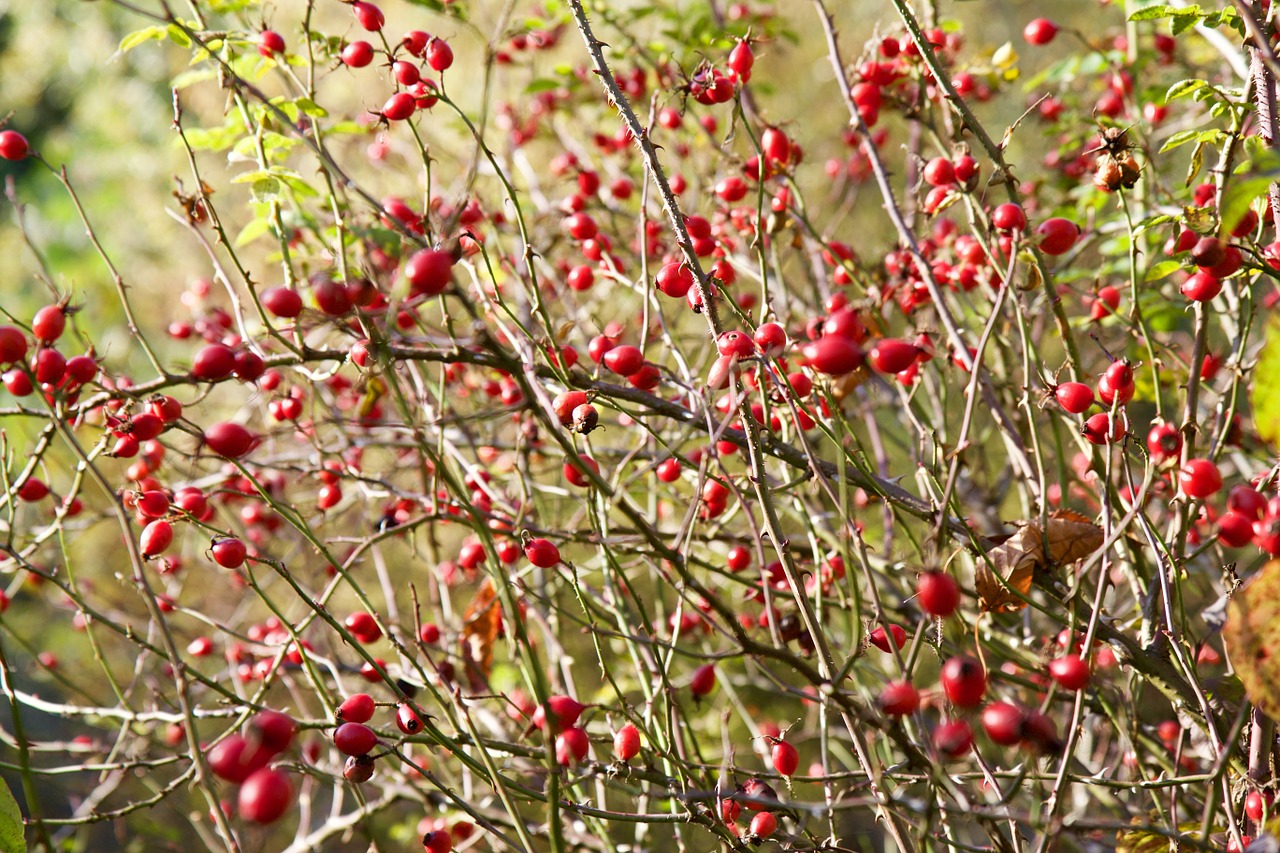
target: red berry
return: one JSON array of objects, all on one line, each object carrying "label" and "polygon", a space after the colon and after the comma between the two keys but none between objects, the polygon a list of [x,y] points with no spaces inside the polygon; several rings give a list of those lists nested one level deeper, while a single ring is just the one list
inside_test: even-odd
[{"label": "red berry", "polygon": [[1186,278],[1180,287],[1180,292],[1188,299],[1194,302],[1207,302],[1216,297],[1222,291],[1222,281],[1211,272],[1202,270]]},{"label": "red berry", "polygon": [[918,690],[908,681],[898,681],[887,684],[882,690],[879,697],[879,704],[884,713],[893,716],[905,716],[913,713],[919,708],[920,698]]},{"label": "red berry", "polygon": [[[576,465],[571,462],[566,462],[563,467],[563,476],[570,484],[580,488],[585,488],[591,486],[591,481],[585,473]],[[578,458],[581,465],[599,474],[599,464],[592,458],[581,453]]]},{"label": "red berry", "polygon": [[365,644],[371,644],[378,641],[382,636],[382,631],[373,615],[364,611],[355,611],[346,617],[343,624],[358,642]]},{"label": "red berry", "polygon": [[422,843],[426,853],[449,853],[453,848],[453,838],[449,831],[443,830],[435,830],[425,834],[422,839]]},{"label": "red berry", "polygon": [[247,548],[241,540],[234,538],[223,538],[215,542],[210,549],[214,561],[220,566],[231,569],[240,567],[245,561],[247,554]]},{"label": "red berry", "polygon": [[65,329],[67,312],[64,306],[60,304],[46,305],[38,310],[32,319],[32,334],[38,342],[45,344],[51,344],[60,338]]},{"label": "red berry", "polygon": [[1159,464],[1170,459],[1174,459],[1180,454],[1183,442],[1181,434],[1177,427],[1170,423],[1164,422],[1152,425],[1147,437],[1147,447],[1153,461]]},{"label": "red berry", "polygon": [[672,298],[681,298],[686,296],[694,284],[693,274],[683,263],[673,262],[665,265],[660,269],[656,277],[655,284],[659,291]]},{"label": "red berry", "polygon": [[790,777],[797,771],[799,759],[798,752],[794,746],[786,741],[779,740],[772,748],[771,757],[774,768],[779,774],[785,777]]},{"label": "red berry", "polygon": [[1179,488],[1182,493],[1194,499],[1204,499],[1216,493],[1222,486],[1222,477],[1215,463],[1208,459],[1199,458],[1187,460],[1179,470],[1178,479]]},{"label": "red berry", "polygon": [[868,363],[879,372],[889,374],[898,374],[915,363],[920,351],[916,345],[905,341],[890,338],[879,340],[872,348],[867,358]]},{"label": "red berry", "polygon": [[614,754],[621,761],[628,761],[636,756],[639,752],[641,744],[640,732],[634,724],[625,723],[614,736]]},{"label": "red berry", "polygon": [[427,50],[427,60],[432,69],[438,72],[443,72],[453,65],[454,57],[451,47],[445,41],[439,38],[433,38],[429,44]]},{"label": "red berry", "polygon": [[241,818],[254,823],[265,824],[271,823],[280,818],[289,807],[293,799],[292,787],[286,775],[278,770],[264,768],[257,771],[244,781],[238,795],[238,810]]},{"label": "red berry", "polygon": [[1090,677],[1089,665],[1078,655],[1074,654],[1069,654],[1051,661],[1048,668],[1051,676],[1059,684],[1066,689],[1076,691],[1083,689],[1089,683]]},{"label": "red berry", "polygon": [[150,522],[143,530],[139,540],[139,547],[143,556],[147,558],[155,557],[163,553],[171,545],[174,535],[172,526],[168,521],[159,520]]},{"label": "red berry", "polygon": [[297,725],[293,719],[287,715],[273,710],[265,710],[258,713],[251,719],[250,724],[263,748],[273,755],[277,754],[289,748],[297,732]]},{"label": "red berry", "polygon": [[817,371],[828,375],[841,376],[852,372],[863,365],[864,357],[862,351],[853,341],[843,335],[827,334],[817,340],[805,345],[803,353],[810,366]]},{"label": "red berry", "polygon": [[338,720],[355,723],[366,723],[373,717],[375,710],[375,700],[367,694],[357,693],[347,698],[336,710],[335,715]]},{"label": "red berry", "polygon": [[770,836],[777,830],[777,819],[772,813],[765,811],[760,811],[753,818],[750,825],[750,833],[757,838],[762,839]]},{"label": "red berry", "polygon": [[713,664],[704,664],[696,669],[690,683],[691,693],[696,697],[702,697],[708,695],[714,688],[716,684],[716,672]]},{"label": "red berry", "polygon": [[548,711],[553,722],[552,729],[557,731],[574,726],[587,706],[566,695],[559,694],[549,696],[545,706],[540,706],[535,709],[532,718],[533,725],[539,729],[545,729]]},{"label": "red berry", "polygon": [[984,731],[995,744],[1008,746],[1021,742],[1023,725],[1027,714],[1020,708],[1010,703],[1001,701],[989,704],[982,711],[981,719]]},{"label": "red berry", "polygon": [[407,92],[398,92],[390,97],[384,104],[381,111],[382,116],[389,121],[404,121],[411,117],[417,107],[416,100],[413,95]]},{"label": "red berry", "polygon": [[193,361],[191,376],[197,380],[214,382],[227,378],[232,374],[235,368],[236,353],[227,346],[220,344],[211,344],[198,351]]},{"label": "red berry", "polygon": [[236,459],[248,453],[255,440],[253,435],[241,425],[230,422],[222,422],[212,426],[204,432],[203,436],[205,445],[213,452],[228,459]]},{"label": "red berry", "polygon": [[1236,511],[1228,511],[1218,518],[1219,529],[1218,541],[1227,547],[1237,548],[1246,546],[1253,539],[1255,519]]},{"label": "red berry", "polygon": [[923,573],[918,580],[917,597],[921,607],[929,614],[936,617],[947,617],[956,611],[960,602],[960,589],[958,583],[948,574],[936,570]]},{"label": "red berry", "polygon": [[0,365],[17,363],[25,359],[28,348],[26,337],[20,330],[12,326],[0,326]]},{"label": "red berry", "polygon": [[926,182],[934,187],[945,187],[955,182],[956,178],[954,166],[949,159],[939,156],[928,161],[923,170],[923,176]]},{"label": "red berry", "polygon": [[1087,419],[1082,433],[1087,440],[1094,444],[1105,444],[1117,442],[1124,436],[1124,429],[1120,417],[1112,419],[1108,413],[1103,412],[1094,415]]},{"label": "red berry", "polygon": [[1053,41],[1060,28],[1053,22],[1045,18],[1035,18],[1024,27],[1024,39],[1030,44],[1036,46],[1046,45]]},{"label": "red berry", "polygon": [[562,766],[569,766],[584,759],[589,751],[589,738],[583,729],[570,727],[556,735],[555,744],[556,761]]},{"label": "red berry", "polygon": [[1062,407],[1067,411],[1074,414],[1080,414],[1091,408],[1095,401],[1093,391],[1087,385],[1077,382],[1066,382],[1054,388],[1054,396]]},{"label": "red berry", "polygon": [[372,729],[360,723],[354,722],[345,722],[334,731],[333,739],[335,747],[345,755],[364,755],[370,752],[377,744],[377,735]]},{"label": "red berry", "polygon": [[967,754],[973,747],[973,734],[970,726],[965,720],[948,720],[940,723],[933,731],[932,739],[935,749],[944,756],[951,758],[957,758]]},{"label": "red berry", "polygon": [[362,68],[368,66],[374,58],[374,49],[370,43],[363,41],[356,41],[349,44],[342,50],[341,59],[344,64],[352,68]]},{"label": "red berry", "polygon": [[357,21],[364,30],[371,32],[376,32],[381,30],[385,22],[385,18],[379,7],[364,0],[355,0],[352,9]]},{"label": "red berry", "polygon": [[941,682],[947,697],[952,703],[962,708],[973,707],[980,704],[985,693],[987,679],[985,671],[979,662],[967,657],[953,657],[946,661],[941,670]]},{"label": "red berry", "polygon": [[279,33],[269,30],[262,31],[258,38],[258,51],[262,56],[270,58],[276,54],[283,53],[286,47],[284,39]]},{"label": "red berry", "polygon": [[1002,231],[1018,231],[1025,230],[1027,222],[1025,213],[1020,205],[1011,202],[1007,202],[998,206],[993,212],[991,221],[995,228]]},{"label": "red berry", "polygon": [[24,160],[29,154],[29,145],[27,140],[21,133],[11,130],[0,131],[0,158],[12,161]]},{"label": "red berry", "polygon": [[609,350],[603,357],[603,365],[613,372],[623,376],[631,376],[640,370],[644,365],[644,353],[636,347],[629,345],[620,345]]},{"label": "red berry", "polygon": [[443,292],[452,281],[453,258],[448,252],[434,249],[423,249],[413,254],[406,263],[404,269],[405,278],[409,282],[411,294],[433,296]]},{"label": "red berry", "polygon": [[303,299],[294,289],[282,287],[274,287],[262,292],[260,299],[263,306],[268,312],[278,317],[291,319],[299,316],[303,309]]},{"label": "red berry", "polygon": [[1070,250],[1078,238],[1080,231],[1079,227],[1073,222],[1064,218],[1052,218],[1044,221],[1035,231],[1040,238],[1040,250],[1046,254],[1054,256],[1063,254]]},{"label": "red berry", "polygon": [[422,720],[411,705],[407,703],[400,703],[396,710],[396,720],[397,726],[404,734],[413,735],[420,733],[424,727]]},{"label": "red berry", "polygon": [[727,62],[728,66],[744,81],[749,80],[755,61],[754,53],[748,41],[744,39],[739,41],[730,52]]},{"label": "red berry", "polygon": [[523,548],[526,558],[538,568],[549,568],[558,564],[561,558],[558,548],[549,540],[541,538],[535,538],[526,543]]},{"label": "red berry", "polygon": [[883,627],[877,627],[869,634],[869,641],[883,652],[890,653],[893,647],[902,648],[906,640],[906,632],[900,625],[890,624],[888,636]]},{"label": "red berry", "polygon": [[1260,824],[1264,821],[1265,812],[1271,805],[1272,797],[1270,793],[1264,794],[1258,791],[1251,791],[1246,795],[1244,807],[1246,816],[1255,823]]},{"label": "red berry", "polygon": [[208,763],[213,773],[224,780],[237,784],[244,782],[248,777],[265,766],[271,756],[267,750],[262,749],[260,744],[250,743],[249,739],[239,734],[232,734],[225,738],[208,752]]},{"label": "red berry", "polygon": [[782,326],[772,321],[758,326],[753,337],[754,343],[766,357],[775,358],[783,353],[788,338]]}]

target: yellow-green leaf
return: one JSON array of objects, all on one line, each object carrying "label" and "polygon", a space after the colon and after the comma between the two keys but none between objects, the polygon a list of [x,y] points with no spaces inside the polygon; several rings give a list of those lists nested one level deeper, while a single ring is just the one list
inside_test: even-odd
[{"label": "yellow-green leaf", "polygon": [[0,853],[23,853],[27,848],[24,838],[24,827],[22,815],[19,807],[6,783],[0,779]]},{"label": "yellow-green leaf", "polygon": [[1259,355],[1259,361],[1253,373],[1254,380],[1250,393],[1256,431],[1263,440],[1275,447],[1280,445],[1280,317],[1272,315],[1269,321],[1264,345]]},{"label": "yellow-green leaf", "polygon": [[1266,714],[1274,719],[1280,719],[1280,560],[1272,560],[1266,564],[1236,592],[1229,603],[1227,621],[1223,630],[1224,641],[1232,663],[1250,700]]}]

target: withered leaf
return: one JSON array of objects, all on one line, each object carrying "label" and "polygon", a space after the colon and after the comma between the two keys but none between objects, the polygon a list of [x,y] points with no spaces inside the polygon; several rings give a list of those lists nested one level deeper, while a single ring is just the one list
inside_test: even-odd
[{"label": "withered leaf", "polygon": [[849,373],[834,379],[831,388],[831,394],[837,401],[841,401],[850,394],[858,387],[870,379],[871,371],[864,365]]},{"label": "withered leaf", "polygon": [[1250,700],[1266,714],[1274,719],[1280,719],[1280,654],[1277,650],[1280,639],[1280,560],[1272,560],[1265,565],[1232,596],[1227,608],[1227,620],[1223,631],[1225,644],[1233,667],[1238,675]]},{"label": "withered leaf", "polygon": [[983,612],[1015,612],[1027,606],[1022,598],[1029,594],[1035,570],[1077,562],[1092,554],[1104,541],[1102,530],[1082,515],[1068,510],[1060,510],[1051,514],[1043,528],[1038,520],[1016,522],[1020,529],[1001,544],[988,552],[986,560],[979,560],[975,568],[975,586]]},{"label": "withered leaf", "polygon": [[462,654],[466,664],[468,679],[471,689],[477,691],[487,689],[492,666],[494,646],[501,629],[501,606],[497,600],[496,589],[491,579],[486,578],[465,611],[461,640]]}]

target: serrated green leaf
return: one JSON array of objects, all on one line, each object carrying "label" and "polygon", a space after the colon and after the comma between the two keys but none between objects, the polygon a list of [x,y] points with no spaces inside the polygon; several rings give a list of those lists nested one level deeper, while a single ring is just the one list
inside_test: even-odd
[{"label": "serrated green leaf", "polygon": [[526,86],[524,90],[526,94],[536,94],[542,92],[558,90],[563,85],[560,81],[542,78],[533,80]]},{"label": "serrated green leaf", "polygon": [[1164,143],[1159,153],[1163,153],[1181,146],[1196,139],[1200,132],[1195,130],[1187,130],[1174,133]]},{"label": "serrated green leaf", "polygon": [[1185,185],[1190,186],[1200,173],[1203,165],[1203,154],[1206,144],[1202,139],[1196,143],[1192,153],[1185,180]]},{"label": "serrated green leaf", "polygon": [[255,170],[253,171],[244,173],[232,178],[231,183],[235,184],[250,183],[271,178],[272,174],[267,170]]},{"label": "serrated green leaf", "polygon": [[277,197],[279,193],[280,182],[273,178],[268,177],[253,181],[251,192],[255,200],[260,201],[268,201]]},{"label": "serrated green leaf", "polygon": [[1166,5],[1156,5],[1138,9],[1129,16],[1128,20],[1137,22],[1138,21],[1158,20],[1162,18],[1169,17],[1174,10],[1170,7]]},{"label": "serrated green leaf", "polygon": [[0,853],[24,853],[27,849],[24,837],[24,824],[20,809],[6,782],[0,778]]},{"label": "serrated green leaf", "polygon": [[1268,322],[1265,341],[1256,367],[1253,372],[1253,385],[1250,391],[1250,399],[1253,412],[1255,429],[1260,437],[1274,447],[1280,446],[1280,316],[1273,315]]},{"label": "serrated green leaf", "polygon": [[1189,29],[1195,26],[1199,20],[1198,16],[1188,16],[1175,16],[1171,23],[1171,31],[1172,35],[1176,36]]},{"label": "serrated green leaf", "polygon": [[294,103],[304,115],[323,118],[329,115],[327,111],[312,100],[304,97],[295,100]]},{"label": "serrated green leaf", "polygon": [[120,43],[119,48],[120,52],[127,52],[148,41],[161,41],[168,37],[167,27],[161,26],[151,26],[133,32],[125,36]]},{"label": "serrated green leaf", "polygon": [[263,236],[271,231],[271,225],[270,221],[264,218],[251,220],[239,233],[234,240],[235,247],[239,248]]},{"label": "serrated green leaf", "polygon": [[1170,86],[1166,93],[1164,98],[1165,102],[1171,101],[1177,98],[1182,97],[1196,90],[1209,85],[1206,80],[1194,78],[1188,78],[1180,81]]},{"label": "serrated green leaf", "polygon": [[167,35],[169,39],[179,46],[185,48],[189,48],[192,43],[186,32],[176,24],[172,24],[167,27]]},{"label": "serrated green leaf", "polygon": [[[184,136],[193,150],[205,150],[218,151],[228,149],[235,145],[242,133],[238,128],[228,127],[221,127],[219,128],[194,128],[184,130]],[[176,141],[181,145],[181,138]]]},{"label": "serrated green leaf", "polygon": [[1154,265],[1147,270],[1144,281],[1154,281],[1162,279],[1181,269],[1181,263],[1174,260],[1165,260]]}]

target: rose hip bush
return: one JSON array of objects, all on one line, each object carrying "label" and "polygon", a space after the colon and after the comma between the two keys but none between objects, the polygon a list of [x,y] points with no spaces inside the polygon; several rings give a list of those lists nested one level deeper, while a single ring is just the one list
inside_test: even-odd
[{"label": "rose hip bush", "polygon": [[[104,164],[43,156],[40,129],[14,113],[0,132],[11,227],[26,249],[6,262],[3,329],[3,595],[4,775],[20,801],[27,842],[40,848],[379,849],[474,850],[781,849],[1266,849],[1276,781],[1275,555],[1280,555],[1278,333],[1270,331],[1280,257],[1274,12],[1265,1],[1213,7],[1104,2],[1062,21],[1028,14],[1014,43],[942,5],[890,1],[873,22],[837,3],[662,3],[197,0],[83,5],[78,11],[130,22],[119,51],[150,84],[172,86],[172,109],[127,120],[173,131],[169,251],[206,271],[161,293],[133,285],[142,270],[111,244],[132,212],[85,206],[78,186]],[[43,249],[45,213],[26,198],[49,185],[100,282],[71,281]]]}]

